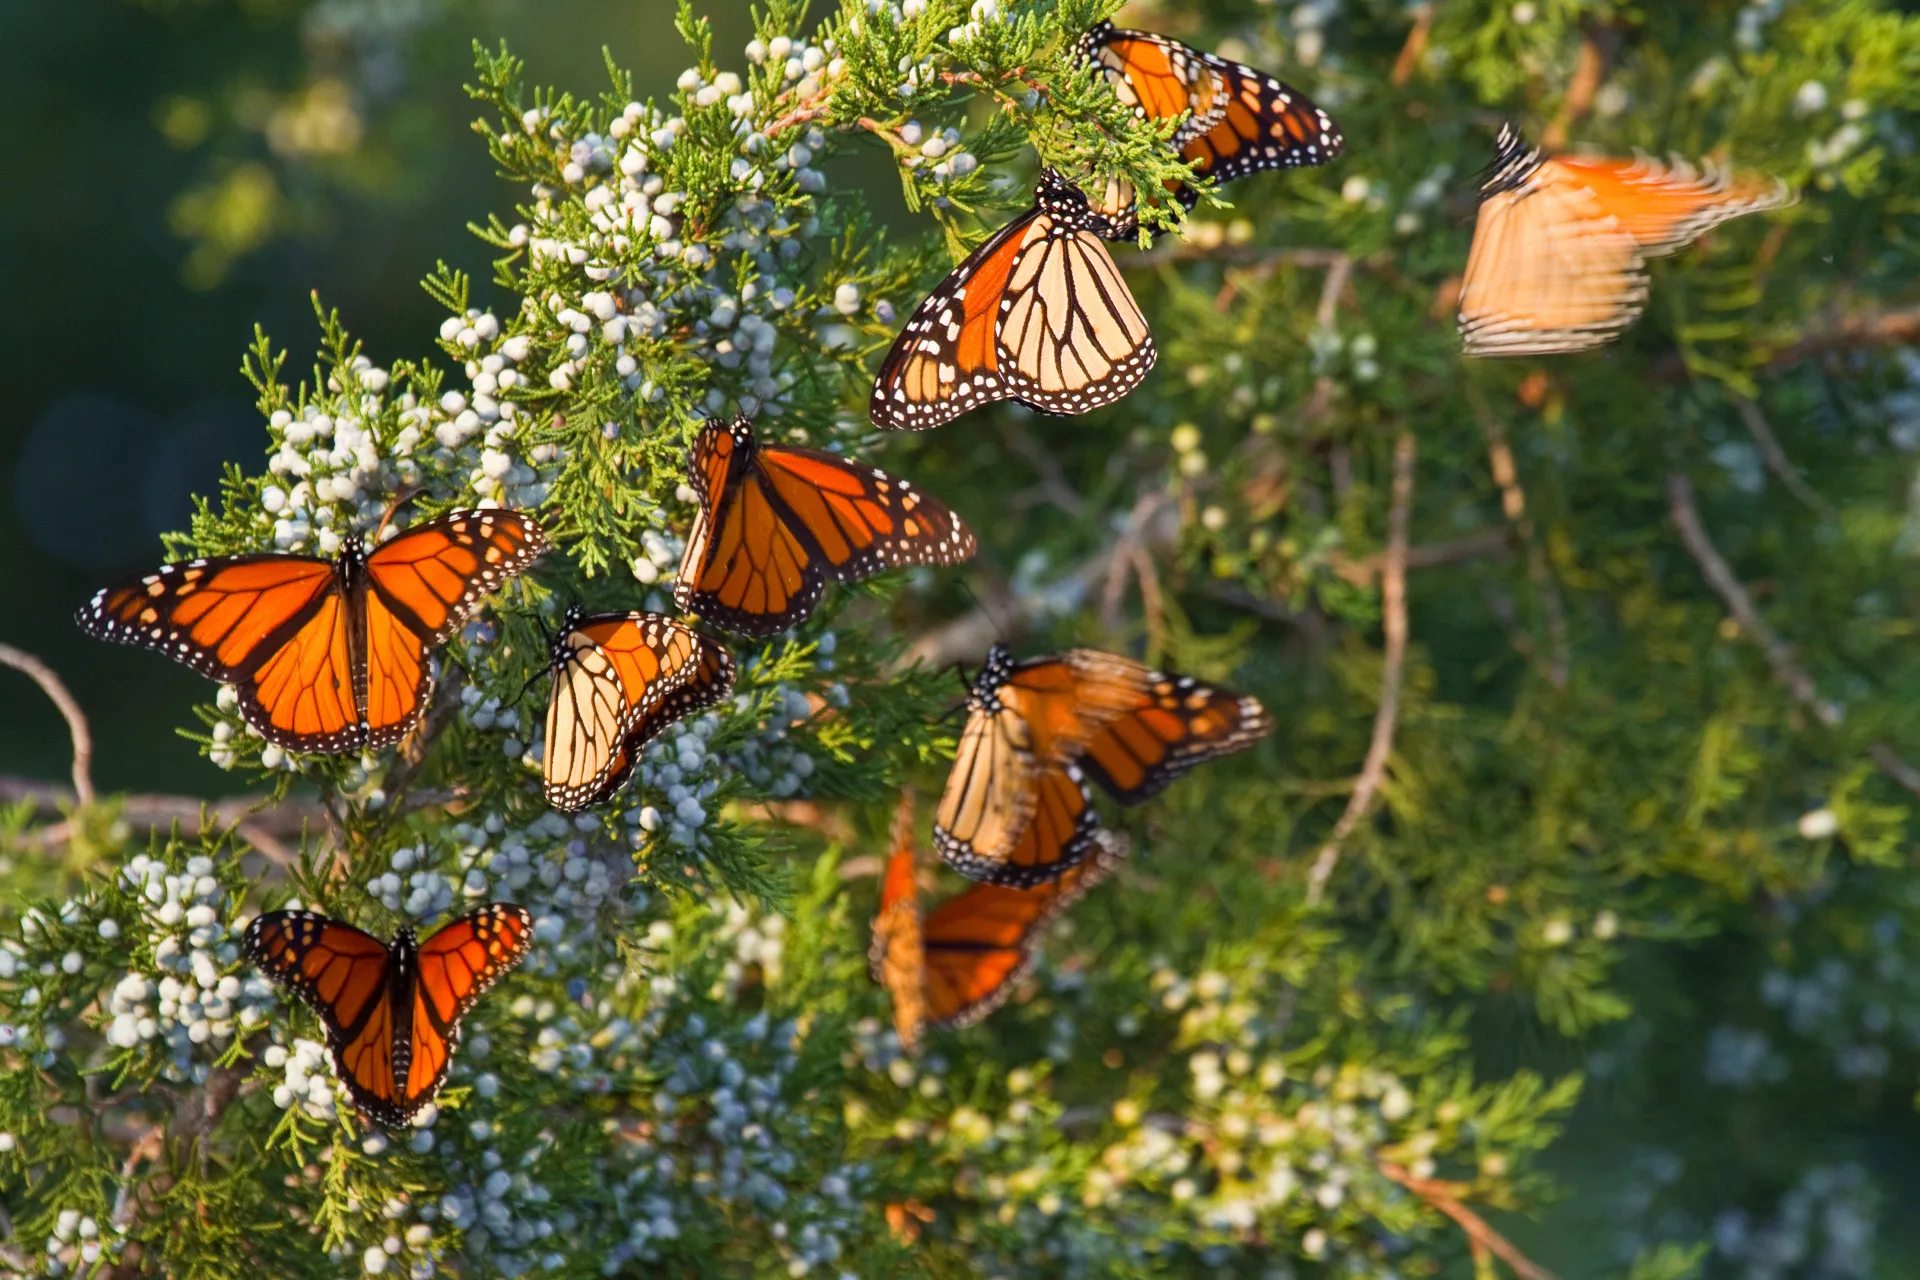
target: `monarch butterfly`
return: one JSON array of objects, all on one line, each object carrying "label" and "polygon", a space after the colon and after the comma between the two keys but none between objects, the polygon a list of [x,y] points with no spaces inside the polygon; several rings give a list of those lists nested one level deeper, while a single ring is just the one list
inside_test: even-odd
[{"label": "monarch butterfly", "polygon": [[871,419],[884,430],[923,430],[946,423],[980,404],[1012,398],[1048,414],[1077,415],[1119,399],[1137,385],[1158,358],[1144,318],[1101,239],[1115,236],[1115,228],[1089,206],[1086,195],[1049,168],[1041,173],[1033,207],[1003,227],[950,274],[917,308],[882,363],[870,401]]},{"label": "monarch butterfly", "polygon": [[[1321,165],[1339,156],[1345,141],[1327,113],[1294,89],[1261,72],[1154,33],[1123,29],[1103,20],[1084,35],[1079,45],[1082,57],[1104,75],[1122,101],[1150,121],[1188,114],[1173,136],[1174,145],[1196,173],[1222,183],[1261,170]],[[1114,238],[1131,239],[1137,224],[1132,214],[1133,192],[1123,184],[1114,184],[1101,203],[1115,227]],[[1170,188],[1183,205],[1192,209],[1199,194],[1182,182]]]},{"label": "monarch butterfly", "polygon": [[1788,203],[1792,197],[1782,182],[1678,164],[1666,168],[1649,161],[1546,155],[1506,125],[1499,135],[1497,157],[1487,177],[1461,291],[1458,322],[1466,353],[1479,356],[1529,355],[1581,351],[1604,345],[1639,317],[1649,289],[1645,260],[1679,250],[1721,221]]},{"label": "monarch butterfly", "polygon": [[1120,655],[1082,649],[1016,663],[1004,646],[995,645],[969,691],[969,715],[935,820],[934,842],[943,859],[963,875],[992,883],[1027,886],[1057,877],[1091,851],[1099,828],[1085,785],[1090,777],[1123,804],[1139,804],[1195,764],[1248,746],[1270,730],[1271,724],[1259,701],[1194,679],[1166,675]]},{"label": "monarch butterfly", "polygon": [[924,1026],[970,1026],[1001,1005],[1036,959],[1038,942],[1047,924],[1113,871],[1127,850],[1124,835],[1100,830],[1095,855],[1054,880],[1029,888],[979,884],[938,904],[922,919],[918,908],[911,832],[903,842],[898,835],[887,867],[869,953],[871,975],[888,989],[893,1001],[893,1022],[904,1050],[915,1053]]},{"label": "monarch butterfly", "polygon": [[249,924],[242,941],[248,959],[310,1006],[323,1024],[335,1071],[356,1105],[381,1124],[403,1127],[437,1094],[446,1076],[458,1038],[460,1020],[481,994],[524,957],[532,938],[532,919],[521,906],[494,902],[453,921],[419,944],[412,929],[400,928],[389,945],[352,926],[311,911],[293,910],[267,912]]},{"label": "monarch butterfly", "polygon": [[818,603],[827,580],[851,582],[900,566],[964,563],[977,551],[973,533],[954,513],[906,481],[825,451],[757,443],[750,421],[740,417],[731,424],[710,418],[693,442],[688,475],[702,506],[682,558],[675,593],[679,606],[729,630],[756,636],[772,635],[804,620]]},{"label": "monarch butterfly", "polygon": [[1048,923],[1108,875],[1125,854],[1124,836],[1102,830],[1096,855],[1053,881],[1029,888],[979,884],[938,904],[922,920],[914,898],[911,849],[891,857],[869,957],[874,978],[887,987],[894,1001],[894,1023],[904,1049],[914,1052],[923,1027],[964,1027],[977,1022],[1003,1003],[1036,959],[1038,942]]},{"label": "monarch butterfly", "polygon": [[557,810],[574,811],[602,802],[621,789],[634,771],[643,747],[668,726],[730,696],[735,670],[729,652],[686,626],[662,615],[642,612],[584,615],[577,607],[570,609],[551,647],[550,664],[553,685],[547,715],[543,773],[546,798]]},{"label": "monarch butterfly", "polygon": [[155,649],[214,679],[236,686],[242,716],[270,742],[294,751],[330,753],[387,745],[405,736],[420,717],[434,686],[429,654],[458,631],[486,593],[525,568],[548,547],[544,533],[532,517],[506,509],[458,511],[409,529],[369,553],[357,535],[344,538],[337,560],[273,553],[197,559],[104,589],[77,613],[78,625],[97,638]]}]

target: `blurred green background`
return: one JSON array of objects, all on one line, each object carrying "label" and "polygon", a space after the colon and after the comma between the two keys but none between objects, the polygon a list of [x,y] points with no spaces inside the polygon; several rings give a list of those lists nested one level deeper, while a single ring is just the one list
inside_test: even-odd
[{"label": "blurred green background", "polygon": [[[465,94],[473,40],[505,41],[529,63],[529,81],[596,93],[608,84],[601,47],[634,73],[640,94],[664,91],[688,60],[668,0],[64,0],[0,4],[0,162],[14,178],[0,209],[0,273],[12,303],[0,317],[7,391],[0,415],[0,639],[43,656],[63,674],[93,721],[99,787],[221,795],[233,785],[175,736],[206,685],[185,668],[80,636],[71,611],[107,580],[157,563],[160,532],[185,527],[191,494],[212,492],[224,460],[255,466],[265,444],[238,361],[257,323],[293,354],[288,372],[298,378],[314,346],[313,291],[383,358],[424,355],[442,316],[417,283],[440,256],[471,272],[487,296],[488,254],[463,228],[512,201],[469,125],[478,113]],[[64,780],[67,738],[54,710],[23,677],[0,672],[0,773]],[[750,35],[746,4],[714,6],[717,47],[737,50]]]}]

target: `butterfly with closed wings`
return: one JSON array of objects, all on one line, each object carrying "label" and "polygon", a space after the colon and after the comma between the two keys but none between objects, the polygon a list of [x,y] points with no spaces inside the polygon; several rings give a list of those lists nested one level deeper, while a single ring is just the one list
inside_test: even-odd
[{"label": "butterfly with closed wings", "polygon": [[1783,206],[1793,198],[1785,185],[1771,179],[1648,161],[1548,154],[1531,146],[1510,126],[1502,126],[1496,160],[1487,175],[1460,294],[1458,324],[1466,354],[1487,357],[1568,353],[1591,349],[1612,341],[1642,313],[1648,293],[1647,259],[1678,251],[1718,224],[1744,214]]},{"label": "butterfly with closed wings", "polygon": [[946,278],[917,308],[883,361],[870,400],[870,418],[884,430],[924,430],[949,422],[978,405],[1011,398],[1049,415],[1077,415],[1117,400],[1136,387],[1156,362],[1157,352],[1142,313],[1102,241],[1115,233],[1111,224],[1091,208],[1084,193],[1049,168],[1041,173],[1033,207],[1000,229]]},{"label": "butterfly with closed wings", "polygon": [[462,627],[486,594],[527,567],[548,546],[543,530],[530,516],[509,509],[457,511],[406,530],[369,552],[357,535],[344,539],[337,559],[270,553],[212,557],[169,566],[101,591],[76,615],[79,626],[97,638],[154,649],[236,689],[241,714],[268,741],[295,752],[336,753],[388,745],[407,735],[423,713],[434,686],[430,656]]},{"label": "butterfly with closed wings", "polygon": [[1140,804],[1198,763],[1243,749],[1268,733],[1272,724],[1258,700],[1192,678],[1163,674],[1123,656],[1084,648],[1016,663],[1004,645],[995,645],[971,686],[968,715],[935,820],[934,841],[940,856],[960,874],[997,885],[1030,886],[1061,876],[1094,849],[1099,826],[1087,786],[1089,778],[1123,804]]},{"label": "butterfly with closed wings", "polygon": [[731,631],[754,636],[772,635],[802,622],[818,604],[827,581],[851,583],[897,567],[962,564],[976,553],[975,535],[957,515],[904,480],[827,451],[759,443],[747,418],[708,420],[693,444],[688,477],[701,505],[684,553],[674,594],[680,607]]},{"label": "butterfly with closed wings", "polygon": [[586,615],[577,608],[570,609],[550,649],[551,694],[546,721],[543,774],[546,799],[554,808],[572,812],[607,800],[622,788],[634,772],[644,746],[667,727],[731,696],[735,675],[732,657],[724,648],[665,615],[641,612]]},{"label": "butterfly with closed wings", "polygon": [[[1295,89],[1262,72],[1155,33],[1120,28],[1103,21],[1087,31],[1079,46],[1082,59],[1104,75],[1120,99],[1148,121],[1187,116],[1174,133],[1173,145],[1195,173],[1221,184],[1258,171],[1322,165],[1341,155],[1345,140],[1327,113]],[[1133,239],[1137,229],[1133,190],[1116,183],[1103,198],[1099,207],[1112,225],[1110,239]],[[1198,203],[1198,191],[1184,182],[1170,188],[1177,199],[1190,210]]]},{"label": "butterfly with closed wings", "polygon": [[436,1096],[446,1078],[459,1037],[460,1022],[481,994],[524,957],[532,939],[532,919],[521,906],[494,902],[454,920],[419,943],[412,929],[402,927],[388,944],[348,924],[311,911],[287,910],[264,913],[247,926],[242,947],[251,962],[306,1003],[320,1020],[336,1074],[355,1105],[382,1125],[403,1128]]}]

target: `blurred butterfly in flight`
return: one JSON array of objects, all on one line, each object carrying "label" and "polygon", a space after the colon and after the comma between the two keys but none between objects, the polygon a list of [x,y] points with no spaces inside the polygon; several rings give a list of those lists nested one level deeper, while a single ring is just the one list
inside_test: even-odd
[{"label": "blurred butterfly in flight", "polygon": [[1478,356],[1534,355],[1582,351],[1609,343],[1642,313],[1648,293],[1647,259],[1678,251],[1726,219],[1791,203],[1792,195],[1778,180],[1679,163],[1663,166],[1649,160],[1549,154],[1528,144],[1510,125],[1498,137],[1498,155],[1486,179],[1460,295],[1458,324],[1466,354]]}]

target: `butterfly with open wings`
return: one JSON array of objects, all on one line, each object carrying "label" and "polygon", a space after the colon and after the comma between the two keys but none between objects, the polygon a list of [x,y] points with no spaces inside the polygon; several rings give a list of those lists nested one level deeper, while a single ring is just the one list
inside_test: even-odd
[{"label": "butterfly with open wings", "polygon": [[297,995],[320,1019],[336,1074],[356,1106],[384,1126],[404,1127],[437,1095],[446,1078],[459,1037],[460,1022],[482,993],[522,960],[532,941],[532,918],[521,906],[494,902],[454,920],[419,943],[412,929],[402,927],[388,944],[352,926],[310,910],[268,911],[251,922],[242,938],[245,955],[269,977]]},{"label": "butterfly with open wings", "polygon": [[204,558],[169,566],[98,592],[77,614],[78,625],[97,638],[151,648],[235,688],[244,719],[271,743],[299,752],[336,753],[388,745],[405,736],[419,720],[434,688],[431,655],[460,629],[490,591],[526,568],[548,545],[542,529],[530,516],[503,508],[453,512],[400,533],[369,552],[357,536],[344,539],[337,559],[269,553]]},{"label": "butterfly with open wings", "polygon": [[686,545],[676,584],[676,603],[727,630],[754,636],[772,635],[802,622],[817,605],[828,581],[850,583],[902,566],[962,564],[978,547],[972,531],[952,511],[905,480],[827,451],[761,443],[745,417],[729,422],[709,418],[691,447],[688,476],[701,509]]}]

